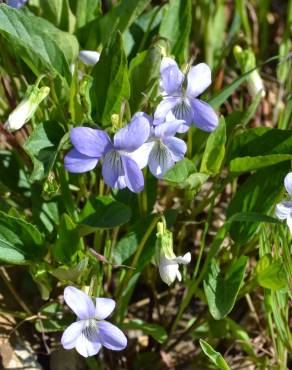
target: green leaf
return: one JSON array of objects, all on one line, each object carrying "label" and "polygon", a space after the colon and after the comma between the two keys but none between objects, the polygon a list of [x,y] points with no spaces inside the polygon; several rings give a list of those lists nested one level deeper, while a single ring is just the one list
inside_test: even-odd
[{"label": "green leaf", "polygon": [[205,150],[203,156],[201,165],[200,172],[211,174],[215,174],[219,172],[225,155],[226,130],[225,121],[222,116],[219,121],[219,124],[215,131],[211,133],[207,141]]},{"label": "green leaf", "polygon": [[181,64],[187,61],[188,57],[188,53],[189,39],[191,29],[192,19],[192,4],[191,0],[187,0],[183,1],[179,0],[170,0],[169,5],[165,7],[159,32],[160,36],[169,39],[171,46],[171,53],[175,55],[175,56]]},{"label": "green leaf", "polygon": [[7,263],[16,264],[24,264],[31,260],[38,260],[45,254],[45,248],[42,236],[36,227],[22,219],[10,216],[0,211],[0,260],[1,260]]},{"label": "green leaf", "polygon": [[139,108],[143,106],[147,103],[149,98],[148,94],[158,80],[159,76],[161,57],[161,48],[157,47],[153,47],[145,51],[138,54],[131,62],[129,70],[129,74],[131,89],[130,107],[132,112],[137,112]]},{"label": "green leaf", "polygon": [[71,262],[73,257],[78,251],[82,249],[82,245],[78,230],[76,225],[67,214],[63,214],[61,218],[60,224],[59,226],[57,240],[55,244],[52,248],[52,253],[56,261],[66,264]]},{"label": "green leaf", "polygon": [[51,22],[57,27],[65,31],[72,32],[74,28],[76,20],[70,8],[69,4],[69,0],[49,0],[51,1],[44,0],[40,0],[40,5],[43,11],[43,17],[47,19]]},{"label": "green leaf", "polygon": [[101,0],[74,0],[75,9],[72,8],[76,17],[76,29],[80,28],[84,26],[91,21],[98,17],[101,13]]},{"label": "green leaf", "polygon": [[58,279],[62,281],[69,281],[73,282],[77,280],[82,274],[88,270],[88,257],[84,257],[81,261],[74,265],[69,267],[67,266],[61,266],[55,269],[50,271],[51,274]]},{"label": "green leaf", "polygon": [[164,180],[165,180],[172,183],[181,183],[185,181],[187,181],[186,180],[190,174],[196,171],[196,167],[192,161],[186,158],[184,158],[184,159],[176,163],[171,169],[166,172],[164,176]]},{"label": "green leaf", "polygon": [[116,32],[102,51],[99,62],[97,63],[92,72],[93,76],[93,81],[90,93],[92,106],[95,108],[94,115],[97,121],[102,123],[105,126],[109,126],[111,121],[112,114],[119,114],[121,108],[122,102],[129,98],[130,94],[130,87],[128,78],[127,61],[123,46],[123,41],[120,33]]},{"label": "green leaf", "polygon": [[63,307],[58,303],[48,303],[41,308],[40,312],[42,316],[46,316],[47,317],[40,320],[36,320],[35,325],[36,330],[40,333],[46,333],[63,331],[71,324],[74,316],[70,314],[60,318],[63,312]]},{"label": "green leaf", "polygon": [[248,156],[232,159],[229,165],[229,168],[231,172],[245,172],[252,171],[258,169],[276,164],[284,161],[291,160],[292,160],[292,154],[272,154],[270,155],[252,157]]},{"label": "green leaf", "polygon": [[256,268],[256,278],[258,282],[262,287],[273,290],[279,290],[283,288],[287,285],[287,280],[286,275],[285,268],[281,260],[274,260],[271,254],[264,254],[258,262]]},{"label": "green leaf", "polygon": [[120,325],[122,329],[127,330],[142,330],[145,334],[149,335],[153,338],[158,342],[162,344],[163,343],[167,340],[167,333],[165,329],[161,326],[157,324],[153,324],[147,323],[139,319],[134,319]]},{"label": "green leaf", "polygon": [[58,153],[63,143],[62,139],[64,135],[64,131],[62,127],[56,122],[47,121],[43,123],[38,124],[34,130],[29,138],[24,145],[24,149],[30,157],[32,161],[34,166],[33,171],[31,175],[31,181],[39,181],[47,177],[53,166],[56,159]]},{"label": "green leaf", "polygon": [[100,228],[113,228],[119,226],[128,222],[131,216],[131,209],[127,206],[122,203],[115,201],[112,197],[106,196],[99,196],[88,200],[80,216],[80,222],[81,224],[93,229]]},{"label": "green leaf", "polygon": [[[227,219],[238,212],[256,212],[263,215],[268,213],[274,206],[282,192],[283,179],[290,169],[290,163],[284,162],[279,164],[262,169],[251,175],[247,179],[238,189],[231,201],[227,209]],[[257,230],[260,222],[255,222],[253,223],[242,223],[238,225],[232,225],[230,229],[230,233],[234,241],[243,244],[250,240]]]},{"label": "green leaf", "polygon": [[238,293],[243,282],[245,271],[247,266],[248,258],[245,256],[241,256],[229,266],[224,277],[221,276],[222,273],[215,259],[211,261],[204,282],[204,289],[210,312],[216,320],[220,320],[230,313],[235,303]]},{"label": "green leaf", "polygon": [[77,41],[75,37],[54,27],[51,23],[30,13],[25,13],[0,3],[0,34],[4,36],[9,43],[16,56],[20,56],[33,72],[37,75],[50,71],[65,77],[69,82],[71,79],[71,75],[69,67],[76,57],[79,49]]},{"label": "green leaf", "polygon": [[134,254],[137,248],[138,244],[138,238],[137,233],[132,231],[124,237],[123,238],[119,240],[114,249],[113,253],[114,259],[116,264],[122,264],[130,257]]},{"label": "green leaf", "polygon": [[292,134],[291,130],[283,130],[260,127],[258,128],[248,130],[241,134],[235,136],[232,142],[228,156],[230,171],[235,172],[243,172],[265,167],[282,162],[287,160],[291,160],[292,152]]},{"label": "green leaf", "polygon": [[219,369],[224,370],[231,370],[230,368],[224,359],[222,355],[218,352],[214,350],[212,346],[202,339],[200,339],[199,341],[202,349],[205,354]]},{"label": "green leaf", "polygon": [[109,37],[113,31],[119,30],[123,34],[143,11],[150,2],[150,0],[121,0],[117,6],[111,8],[111,9],[106,15],[102,17],[99,24],[100,38],[101,43],[103,44],[108,41]]},{"label": "green leaf", "polygon": [[227,86],[219,93],[209,100],[208,102],[214,109],[218,109],[232,94],[241,84],[247,80],[249,76],[256,68],[255,68],[242,75],[235,79],[232,83]]},{"label": "green leaf", "polygon": [[193,173],[186,179],[182,186],[183,188],[191,190],[198,191],[204,183],[208,180],[209,177],[210,176],[204,173]]}]

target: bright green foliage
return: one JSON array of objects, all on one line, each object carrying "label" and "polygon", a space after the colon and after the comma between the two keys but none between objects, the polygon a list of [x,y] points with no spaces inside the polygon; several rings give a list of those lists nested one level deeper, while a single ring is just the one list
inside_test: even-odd
[{"label": "bright green foliage", "polygon": [[217,320],[224,318],[232,309],[235,303],[239,291],[243,282],[244,276],[248,261],[248,257],[242,256],[233,262],[226,271],[223,279],[222,273],[216,261],[215,260],[211,261],[204,283],[204,288],[210,311],[213,317]]},{"label": "bright green foliage", "polygon": [[212,346],[202,339],[200,339],[200,345],[203,351],[208,358],[215,364],[218,369],[225,370],[230,370],[230,368],[224,359],[222,355],[218,352],[214,350]]},{"label": "bright green foliage", "polygon": [[16,56],[20,56],[33,72],[38,75],[47,71],[60,74],[70,81],[70,76],[69,65],[76,57],[78,50],[78,45],[75,37],[67,33],[60,31],[51,24],[43,19],[30,14],[26,15],[0,3],[0,32],[9,43],[11,48],[15,51]]},{"label": "bright green foliage", "polygon": [[162,17],[162,20],[159,31],[160,36],[164,37],[169,40],[170,44],[171,53],[177,58],[180,63],[186,62],[188,58],[188,41],[190,33],[191,27],[191,0],[179,1],[181,0],[170,0],[169,5],[164,9],[164,13]]},{"label": "bright green foliage", "polygon": [[225,122],[224,118],[220,118],[219,125],[215,131],[211,133],[207,141],[201,164],[200,171],[201,172],[209,174],[215,174],[219,172],[225,155],[226,130],[225,126]]},{"label": "bright green foliage", "polygon": [[118,32],[113,34],[111,38],[102,51],[99,63],[97,63],[92,73],[93,75],[93,81],[90,92],[93,111],[93,117],[104,126],[109,126],[111,122],[111,118],[112,114],[119,114],[123,103],[130,97],[130,86],[128,76],[126,55],[124,51],[123,42],[121,34]]}]

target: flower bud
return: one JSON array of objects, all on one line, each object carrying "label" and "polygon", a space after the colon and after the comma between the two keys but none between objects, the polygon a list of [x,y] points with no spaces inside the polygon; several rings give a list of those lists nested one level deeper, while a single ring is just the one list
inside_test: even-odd
[{"label": "flower bud", "polygon": [[[236,45],[233,50],[236,59],[240,66],[242,73],[245,73],[256,67],[256,61],[255,56],[251,49],[244,50],[238,45]],[[264,97],[265,95],[265,90],[264,85],[258,70],[253,70],[248,77],[247,83],[249,92],[252,97],[255,98],[257,94],[261,91],[261,96]]]},{"label": "flower bud", "polygon": [[186,264],[190,263],[191,259],[191,255],[189,252],[182,256],[176,257],[173,251],[173,237],[171,231],[167,230],[162,221],[157,224],[157,230],[156,253],[156,262],[158,266],[160,275],[162,280],[168,285],[172,284],[177,278],[180,282],[182,278],[179,269],[179,264]]},{"label": "flower bud", "polygon": [[25,123],[29,121],[34,114],[37,109],[39,105],[45,98],[49,94],[50,90],[49,87],[42,87],[40,88],[36,86],[30,86],[27,90],[24,99],[20,103],[10,114],[7,120],[4,125],[5,129],[12,132],[20,129]]},{"label": "flower bud", "polygon": [[83,50],[79,52],[79,54],[78,58],[85,64],[89,66],[93,66],[99,61],[100,57],[100,53],[99,53],[95,51],[85,50]]}]

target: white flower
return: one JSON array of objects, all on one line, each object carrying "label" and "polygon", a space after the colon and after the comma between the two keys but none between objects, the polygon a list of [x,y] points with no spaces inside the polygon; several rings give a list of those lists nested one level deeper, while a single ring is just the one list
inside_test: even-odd
[{"label": "white flower", "polygon": [[183,256],[176,257],[174,254],[174,258],[170,259],[165,256],[161,255],[159,263],[159,272],[162,280],[168,285],[172,284],[175,280],[177,278],[180,282],[182,278],[180,271],[179,270],[179,264],[189,264],[191,260],[191,256],[190,251]]},{"label": "white flower", "polygon": [[78,58],[85,64],[89,66],[93,66],[99,61],[100,57],[100,53],[99,53],[95,51],[85,50],[83,50],[79,52],[79,54]]},{"label": "white flower", "polygon": [[177,258],[173,251],[173,240],[172,233],[166,229],[164,222],[158,222],[157,227],[156,257],[156,262],[158,266],[160,275],[162,280],[168,285],[172,284],[176,278],[181,281],[182,277],[179,268],[179,264],[188,264],[191,260],[191,256],[190,251],[183,256],[178,256]]},{"label": "white flower", "polygon": [[29,121],[34,114],[37,109],[39,105],[49,93],[50,90],[49,87],[43,87],[39,88],[36,86],[30,86],[27,91],[24,99],[20,103],[10,114],[7,120],[4,125],[5,129],[12,132],[20,129],[25,123]]},{"label": "white flower", "polygon": [[292,233],[292,172],[291,172],[286,175],[286,176],[284,180],[284,185],[287,192],[289,194],[290,200],[284,201],[276,205],[275,214],[278,219],[282,220],[286,220],[286,222],[289,228],[291,235]]}]

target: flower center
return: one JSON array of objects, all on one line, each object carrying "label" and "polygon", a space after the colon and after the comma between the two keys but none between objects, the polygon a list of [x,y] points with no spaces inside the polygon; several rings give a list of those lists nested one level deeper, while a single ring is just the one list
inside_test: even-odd
[{"label": "flower center", "polygon": [[95,319],[87,319],[86,322],[85,326],[83,330],[83,334],[89,341],[93,341],[97,339],[96,338],[98,334],[98,329],[97,320]]},{"label": "flower center", "polygon": [[188,115],[191,111],[191,107],[189,103],[185,97],[182,97],[180,101],[172,110],[172,111],[174,115],[177,119],[184,119],[186,115]]}]

